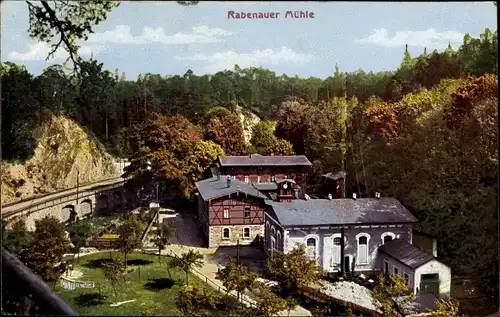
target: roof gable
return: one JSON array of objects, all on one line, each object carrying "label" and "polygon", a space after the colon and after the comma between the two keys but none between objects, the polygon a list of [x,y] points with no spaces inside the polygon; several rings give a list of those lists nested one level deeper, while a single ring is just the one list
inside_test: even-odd
[{"label": "roof gable", "polygon": [[261,193],[255,188],[250,184],[245,183],[234,179],[230,179],[230,186],[228,187],[227,177],[214,177],[206,179],[196,182],[195,184],[200,194],[205,201],[227,196],[231,194],[237,193],[241,193],[258,198],[263,199],[267,199],[267,197]]},{"label": "roof gable", "polygon": [[428,253],[405,241],[400,239],[395,239],[379,247],[379,251],[380,251],[386,254],[411,268],[415,269],[432,260],[436,259],[433,255]]}]

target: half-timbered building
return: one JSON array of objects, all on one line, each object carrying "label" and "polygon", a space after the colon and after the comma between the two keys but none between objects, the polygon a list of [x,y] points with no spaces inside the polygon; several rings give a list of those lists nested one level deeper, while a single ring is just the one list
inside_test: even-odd
[{"label": "half-timbered building", "polygon": [[251,185],[229,177],[214,177],[202,180],[196,183],[198,204],[198,217],[204,233],[208,242],[208,247],[226,246],[240,244],[244,245],[259,241],[264,237],[264,211],[265,205],[264,200],[268,198]]}]

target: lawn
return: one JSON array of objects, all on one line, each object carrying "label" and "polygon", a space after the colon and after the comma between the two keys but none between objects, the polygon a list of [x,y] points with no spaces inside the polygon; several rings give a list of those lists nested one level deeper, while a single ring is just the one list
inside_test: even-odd
[{"label": "lawn", "polygon": [[[65,301],[80,315],[141,315],[147,311],[147,315],[181,315],[175,304],[176,296],[179,290],[185,283],[185,273],[178,269],[170,269],[170,277],[167,268],[169,257],[163,257],[160,265],[158,256],[136,253],[128,255],[128,271],[125,281],[116,287],[118,296],[115,298],[113,290],[110,284],[104,277],[101,267],[109,258],[110,252],[89,255],[81,258],[79,263],[75,265],[75,269],[80,271],[84,274],[77,280],[86,281],[92,281],[96,284],[94,289],[86,289],[64,290],[59,283],[56,288],[56,293]],[[190,285],[209,286],[190,273],[189,278]],[[137,301],[123,304],[117,307],[111,307],[110,304],[134,299]],[[213,313],[227,315],[230,313],[220,311]],[[118,255],[114,252],[113,256]]]}]

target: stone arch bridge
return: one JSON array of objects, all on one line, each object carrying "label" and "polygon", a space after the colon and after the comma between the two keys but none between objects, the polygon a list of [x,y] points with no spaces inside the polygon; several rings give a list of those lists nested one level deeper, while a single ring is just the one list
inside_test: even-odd
[{"label": "stone arch bridge", "polygon": [[74,188],[53,193],[43,196],[3,206],[1,209],[1,214],[2,218],[10,222],[20,217],[24,218],[27,226],[28,230],[34,230],[35,226],[35,221],[50,215],[55,217],[62,222],[67,222],[73,219],[99,214],[103,212],[116,210],[125,206],[126,202],[125,192],[123,187],[125,180],[120,177],[110,179]]}]

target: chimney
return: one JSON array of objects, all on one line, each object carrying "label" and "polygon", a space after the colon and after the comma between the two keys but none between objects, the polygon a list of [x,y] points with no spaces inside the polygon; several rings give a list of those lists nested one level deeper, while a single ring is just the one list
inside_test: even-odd
[{"label": "chimney", "polygon": [[380,193],[379,192],[375,192],[375,196],[378,200],[380,197]]},{"label": "chimney", "polygon": [[331,200],[332,200],[333,197],[331,193],[328,194],[328,199]]},{"label": "chimney", "polygon": [[357,195],[358,194],[354,193],[353,192],[352,197],[355,201],[357,197]]},{"label": "chimney", "polygon": [[227,177],[227,187],[230,188],[231,186],[231,179],[229,175]]}]

